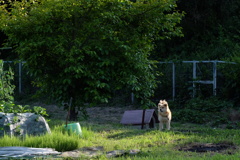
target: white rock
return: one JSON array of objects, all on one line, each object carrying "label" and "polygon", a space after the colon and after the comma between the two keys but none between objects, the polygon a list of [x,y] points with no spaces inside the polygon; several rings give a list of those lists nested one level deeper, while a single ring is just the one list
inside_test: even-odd
[{"label": "white rock", "polygon": [[5,134],[7,134],[11,136],[23,136],[27,134],[30,135],[39,135],[47,133],[51,133],[51,131],[48,124],[44,118],[43,116],[37,115],[33,113],[16,113],[18,114],[12,113],[6,113],[0,112],[0,136],[2,136]]}]

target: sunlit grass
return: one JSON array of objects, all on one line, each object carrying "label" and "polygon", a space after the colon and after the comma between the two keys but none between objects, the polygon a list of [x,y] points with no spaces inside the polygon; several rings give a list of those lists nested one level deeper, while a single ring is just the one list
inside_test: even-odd
[{"label": "sunlit grass", "polygon": [[61,132],[53,131],[52,134],[47,134],[39,136],[27,136],[19,138],[17,137],[11,137],[7,135],[0,139],[0,145],[1,147],[10,146],[23,146],[28,147],[47,148],[54,148],[58,151],[65,151],[72,150],[78,148],[78,145],[80,138],[79,136],[72,134],[74,135],[68,135],[64,134]]},{"label": "sunlit grass", "polygon": [[[186,160],[191,159],[234,159],[239,158],[240,154],[237,150],[233,155],[225,155],[218,153],[211,154],[207,153],[202,154],[189,152],[178,151],[178,147],[191,143],[211,143],[228,142],[236,145],[240,145],[240,134],[239,130],[233,130],[213,129],[208,127],[192,125],[189,126],[177,124],[173,124],[173,129],[170,131],[159,131],[156,129],[146,130],[142,130],[131,127],[127,127],[116,124],[117,125],[112,125],[108,124],[104,125],[92,124],[85,122],[81,122],[82,136],[81,136],[63,131],[64,121],[51,121],[49,123],[52,133],[40,136],[28,136],[21,138],[6,136],[0,139],[0,146],[23,146],[30,147],[53,148],[60,152],[73,150],[84,147],[90,147],[103,146],[105,152],[115,150],[126,150],[137,149],[141,151],[140,153],[134,156],[132,155],[128,155],[116,158],[117,159],[134,159],[139,160],[150,159],[176,159],[180,160],[182,159]],[[107,159],[104,154],[97,159]]]},{"label": "sunlit grass", "polygon": [[52,126],[52,130],[51,134],[48,134],[36,136],[27,135],[23,137],[18,137],[6,135],[4,137],[0,138],[0,147],[13,146],[35,147],[38,148],[53,148],[56,150],[60,152],[64,151],[68,151],[76,149],[82,146],[85,146],[92,145],[92,141],[90,140],[94,139],[94,133],[90,130],[84,127],[82,127],[82,132],[83,132],[82,136],[73,133],[69,133],[65,131],[63,125],[61,124],[59,125]]}]

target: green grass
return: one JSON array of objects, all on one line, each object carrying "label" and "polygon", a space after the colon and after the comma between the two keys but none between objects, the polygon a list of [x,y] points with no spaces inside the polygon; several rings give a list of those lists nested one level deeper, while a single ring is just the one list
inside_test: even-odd
[{"label": "green grass", "polygon": [[[0,139],[0,146],[16,146],[39,147],[45,147],[54,148],[59,151],[66,151],[84,147],[103,146],[105,151],[138,149],[142,152],[134,156],[128,155],[122,157],[114,158],[115,159],[121,159],[151,160],[161,159],[172,160],[204,159],[240,159],[240,153],[237,149],[234,154],[210,153],[196,153],[179,151],[179,146],[180,147],[193,142],[206,143],[214,143],[225,142],[232,143],[240,147],[240,134],[239,130],[219,129],[214,129],[207,127],[197,125],[173,123],[171,131],[158,131],[157,129],[145,130],[135,129],[132,127],[128,127],[117,124],[104,124],[106,125],[91,124],[87,122],[80,122],[83,134],[82,137],[74,134],[69,134],[62,131],[63,121],[56,121],[52,120],[49,123],[52,133],[41,136],[28,136],[21,139],[19,138],[6,136]],[[104,155],[97,158],[99,159],[107,159]]]}]

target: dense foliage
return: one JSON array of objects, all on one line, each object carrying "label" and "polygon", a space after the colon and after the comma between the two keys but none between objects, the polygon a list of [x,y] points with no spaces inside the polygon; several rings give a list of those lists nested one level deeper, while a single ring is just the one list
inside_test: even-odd
[{"label": "dense foliage", "polygon": [[197,98],[189,100],[188,102],[183,105],[178,106],[179,109],[176,113],[174,118],[178,119],[178,120],[186,122],[188,121],[193,123],[197,123],[204,124],[209,123],[216,119],[222,119],[222,123],[226,123],[227,119],[227,117],[229,113],[225,113],[224,115],[224,111],[229,110],[227,109],[233,108],[233,104],[229,102],[220,100],[212,97],[204,100],[200,98]]},{"label": "dense foliage", "polygon": [[[193,60],[216,60],[236,62],[238,64],[217,64],[217,96],[225,100],[232,100],[235,106],[238,106],[240,94],[239,87],[239,80],[240,72],[239,67],[240,47],[239,43],[240,37],[239,29],[240,25],[240,1],[234,0],[222,0],[218,1],[214,0],[196,0],[186,1],[180,0],[176,3],[178,4],[178,9],[185,11],[186,13],[185,17],[181,20],[181,25],[183,28],[184,37],[179,38],[177,37],[170,40],[162,40],[156,41],[156,51],[150,56],[160,61],[176,61],[180,62],[186,60],[192,61]],[[192,98],[191,93],[193,89],[191,83],[188,83],[193,80],[187,77],[192,77],[192,64],[186,65],[179,63],[176,69],[177,78],[176,76],[176,93],[178,99],[185,102]],[[170,65],[161,65],[161,71],[165,71],[162,77],[159,77],[162,87],[156,90],[158,96],[165,92],[168,94],[167,99],[171,99],[171,90],[172,86],[171,77],[172,70]],[[212,64],[205,65],[202,64],[197,66],[198,71],[197,80],[212,80]],[[204,99],[212,95],[212,85],[199,84],[196,88],[200,91],[198,95],[199,95]],[[208,75],[208,78],[203,76]],[[163,67],[169,67],[166,69]],[[206,74],[208,72],[211,74]]]},{"label": "dense foliage", "polygon": [[10,66],[9,65],[8,69],[4,68],[4,63],[1,59],[0,62],[0,101],[12,101],[14,100],[13,95],[15,86],[12,83],[14,79],[14,74]]},{"label": "dense foliage", "polygon": [[175,10],[176,6],[175,1],[171,0],[162,1],[158,0],[132,2],[127,0],[81,0],[83,1],[71,0],[67,1],[63,0],[56,1],[42,0],[41,1],[19,2],[12,3],[12,9],[8,11],[6,6],[1,8],[1,29],[8,37],[8,45],[15,46],[15,50],[19,55],[22,60],[26,61],[26,65],[30,71],[36,78],[35,84],[40,87],[43,92],[48,94],[58,102],[67,101],[72,97],[74,106],[82,107],[84,103],[107,102],[113,90],[116,90],[127,87],[129,91],[134,93],[144,107],[150,106],[151,102],[149,99],[153,94],[154,89],[156,85],[153,69],[153,61],[148,59],[150,52],[153,48],[153,40],[169,38],[173,36],[182,36],[181,27],[177,26],[183,15]]},{"label": "dense foliage", "polygon": [[0,112],[7,113],[35,113],[35,114],[45,116],[45,117],[48,116],[48,115],[45,108],[38,106],[31,107],[28,105],[19,105],[15,104],[12,102],[7,102],[2,100],[1,102],[0,100]]},{"label": "dense foliage", "polygon": [[194,98],[190,100],[184,102],[176,101],[171,101],[169,102],[171,107],[174,114],[173,119],[173,121],[175,121],[183,123],[191,123],[209,125],[213,127],[229,128],[230,129],[234,128],[239,129],[240,123],[240,114],[239,106],[235,105],[233,101],[229,101],[215,97],[204,98]]},{"label": "dense foliage", "polygon": [[[134,91],[144,95],[137,95],[143,100],[154,92],[147,91],[155,85],[155,79],[149,75],[144,76],[149,69],[147,64],[151,64],[151,61],[138,60],[144,57],[160,61],[204,60],[223,60],[236,62],[236,65],[224,64],[218,65],[218,71],[217,94],[221,100],[231,100],[233,106],[238,108],[240,94],[239,83],[240,72],[239,67],[239,51],[240,1],[234,0],[195,0],[187,1],[179,0],[172,6],[166,1],[161,1],[165,3],[165,8],[157,8],[162,13],[166,13],[168,16],[176,14],[176,9],[186,12],[180,23],[184,37],[168,37],[173,33],[170,28],[162,29],[162,18],[160,24],[160,28],[155,28],[154,35],[159,35],[160,37],[150,40],[140,36],[146,30],[152,29],[156,26],[149,28],[147,26],[155,17],[164,15],[154,15],[156,7],[153,11],[149,8],[156,6],[151,4],[125,2],[120,4],[116,1],[112,2],[112,5],[105,5],[105,9],[101,4],[91,8],[94,13],[89,11],[84,17],[85,10],[77,11],[67,9],[66,2],[64,2],[62,9],[59,9],[60,5],[50,7],[41,11],[37,6],[34,11],[28,7],[23,7],[22,12],[33,15],[37,15],[30,21],[32,26],[24,29],[15,28],[20,36],[25,30],[27,34],[36,33],[37,29],[42,36],[42,45],[42,55],[34,58],[34,54],[28,57],[33,61],[38,58],[41,63],[35,62],[35,68],[39,67],[37,72],[42,72],[41,81],[46,78],[42,74],[47,72],[41,69],[41,65],[46,65],[46,60],[54,59],[47,66],[53,69],[52,77],[48,77],[49,82],[55,77],[59,80],[58,85],[61,87],[65,78],[64,88],[69,88],[69,80],[73,75],[69,77],[69,73],[73,70],[77,71],[81,67],[91,64],[86,70],[90,73],[101,70],[100,74],[90,74],[94,77],[86,77],[93,80],[87,88],[105,97],[110,97],[112,90],[125,87],[129,92]],[[179,63],[176,69],[177,75],[176,97],[183,108],[186,107],[186,114],[191,110],[195,116],[189,116],[189,118],[196,117],[195,122],[199,123],[199,114],[195,115],[200,111],[190,107],[194,100],[190,100],[192,96],[193,87],[190,83],[192,75],[191,65],[185,66]],[[73,49],[68,50],[65,46],[73,46],[69,41],[76,44],[76,41],[70,41],[80,33],[78,29],[72,30],[74,25],[78,28],[84,29],[82,39],[89,37],[86,42],[80,44],[89,44],[90,49],[83,47],[86,51],[94,51],[93,54],[85,53],[81,61],[77,60],[69,69],[68,73],[61,75],[55,75],[63,68],[69,64],[69,60],[65,62],[61,60],[61,67],[57,66],[56,57],[60,57],[66,53],[66,56],[71,57],[73,53]],[[171,99],[172,80],[171,82],[172,71],[170,65],[159,65],[159,71],[162,72],[157,78],[161,83],[159,88],[155,89],[155,99],[164,98]],[[209,106],[215,105],[216,101],[205,99],[212,95],[212,85],[198,85],[198,94],[204,102],[198,102],[208,108],[202,103],[214,103]],[[201,73],[196,77],[200,80],[211,80],[211,65],[199,66]],[[114,72],[118,78],[99,79],[96,83],[92,82],[99,76]],[[50,33],[50,30],[56,30],[59,41],[52,41],[54,32]],[[139,52],[135,52],[139,47],[146,44],[142,42],[148,43],[149,47],[144,49]],[[89,85],[84,82],[85,75],[80,79],[76,77],[74,81],[80,81],[84,86]],[[52,58],[45,55],[51,50],[60,54],[53,54]],[[49,50],[45,48],[45,43],[51,47],[54,43],[59,45]],[[29,47],[28,42],[23,35],[24,46],[22,49]],[[0,31],[0,43],[2,43],[6,35]],[[93,20],[96,16],[100,18],[94,20],[95,25],[91,25],[89,20]],[[94,93],[90,93],[91,98],[100,97]],[[169,31],[167,35],[168,39],[164,39],[165,34],[161,31]],[[129,48],[128,47],[139,40],[139,44]],[[38,34],[32,34],[36,39],[32,39],[34,43],[38,36]],[[173,18],[173,23],[168,23],[167,28],[177,20]],[[103,20],[104,25],[98,24],[99,20]],[[68,27],[64,27],[63,22],[68,22]],[[130,68],[127,72],[121,72],[125,68]],[[48,40],[43,37],[47,35],[51,35]],[[92,32],[93,28],[97,28],[98,32]],[[29,50],[29,52],[36,52],[37,47],[33,50]],[[122,52],[130,53],[123,57]],[[130,8],[122,10],[127,4]],[[151,18],[143,24],[145,18]],[[132,77],[127,77],[130,73],[134,73]],[[97,14],[97,8],[102,14]],[[71,19],[71,13],[76,13]],[[113,31],[106,34],[103,31]],[[144,54],[151,50],[151,54]],[[150,88],[143,88],[149,84]],[[30,43],[31,47],[37,44]],[[101,100],[105,101],[108,99],[100,98]],[[64,33],[68,38],[63,38]],[[209,77],[204,77],[206,72]],[[96,86],[106,85],[101,88]],[[205,117],[205,112],[200,119]],[[20,24],[19,20],[14,23]],[[124,81],[129,83],[118,83]],[[60,59],[65,59],[68,57],[63,57]],[[97,62],[102,62],[103,66]],[[70,97],[66,97],[66,102]],[[50,88],[56,91],[56,88]],[[46,23],[42,22],[47,19]],[[62,27],[57,30],[58,26]],[[138,5],[138,9],[134,7]],[[54,20],[50,18],[54,16]],[[48,29],[44,29],[47,25]],[[86,23],[86,18],[89,23]],[[102,37],[101,41],[98,39]],[[150,78],[152,82],[148,81]]]},{"label": "dense foliage", "polygon": [[4,68],[4,63],[1,59],[0,62],[0,103],[0,112],[7,113],[24,113],[31,112],[40,115],[44,116],[48,116],[47,112],[46,114],[46,109],[39,106],[30,107],[29,105],[16,105],[14,102],[14,97],[13,97],[15,86],[13,85],[14,75],[14,74],[10,66],[8,66],[8,69]]},{"label": "dense foliage", "polygon": [[162,58],[166,58],[170,60],[174,59],[183,60],[223,60],[234,55],[238,53],[239,47],[239,32],[238,28],[240,27],[240,18],[239,14],[240,8],[240,2],[236,0],[222,0],[218,1],[214,0],[195,0],[187,1],[179,0],[177,3],[179,9],[185,11],[186,15],[181,22],[181,26],[183,27],[184,38],[175,38],[170,41],[158,41],[156,50],[157,58],[162,61]]}]

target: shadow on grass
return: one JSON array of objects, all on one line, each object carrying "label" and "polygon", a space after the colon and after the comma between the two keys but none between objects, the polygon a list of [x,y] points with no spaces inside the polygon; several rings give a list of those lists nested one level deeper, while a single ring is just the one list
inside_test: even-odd
[{"label": "shadow on grass", "polygon": [[112,139],[121,139],[129,137],[133,137],[137,136],[142,135],[149,131],[150,130],[142,130],[138,129],[140,130],[134,129],[126,131],[119,133],[113,134],[108,136],[107,138]]},{"label": "shadow on grass", "polygon": [[133,137],[144,134],[145,132],[142,131],[138,132],[135,130],[133,131],[126,131],[124,132],[111,135],[110,135],[106,138],[109,138],[112,139],[110,138],[115,139],[122,139],[128,137]]},{"label": "shadow on grass", "polygon": [[[110,135],[107,136],[107,138],[112,139],[110,138],[115,139],[122,139],[132,137],[143,135],[153,135],[162,134],[166,136],[166,134],[170,134],[175,133],[174,131],[170,131],[166,130],[159,131],[159,130],[155,128],[156,129],[152,128],[154,129],[131,129],[125,130],[119,133],[114,133]],[[183,133],[179,132],[177,133],[181,134]]]}]

